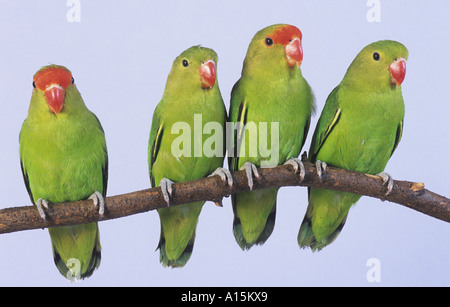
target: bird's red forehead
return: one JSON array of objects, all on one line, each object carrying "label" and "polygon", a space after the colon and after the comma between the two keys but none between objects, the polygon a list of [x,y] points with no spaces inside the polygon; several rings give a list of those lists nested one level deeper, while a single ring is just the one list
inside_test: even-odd
[{"label": "bird's red forehead", "polygon": [[294,38],[298,38],[298,39],[302,40],[302,33],[297,27],[290,25],[285,25],[287,26],[282,26],[278,27],[269,35],[272,39],[275,44],[286,45]]},{"label": "bird's red forehead", "polygon": [[52,84],[56,84],[61,85],[62,88],[65,89],[72,83],[72,74],[68,71],[62,68],[56,67],[49,67],[39,71],[35,74],[33,79],[37,88],[41,90],[45,91],[46,87]]}]

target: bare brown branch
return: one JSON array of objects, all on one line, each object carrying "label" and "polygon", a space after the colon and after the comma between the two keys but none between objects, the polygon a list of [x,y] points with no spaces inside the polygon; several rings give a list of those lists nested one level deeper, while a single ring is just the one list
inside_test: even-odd
[{"label": "bare brown branch", "polygon": [[[381,177],[336,168],[328,167],[321,180],[317,175],[315,165],[304,160],[306,174],[304,180],[300,182],[298,173],[294,173],[293,167],[289,165],[259,169],[260,178],[255,180],[253,189],[262,189],[272,187],[295,186],[306,186],[350,192],[373,197],[403,205],[410,208],[444,221],[450,222],[450,199],[427,190],[423,183],[394,180],[394,187],[389,195],[385,196],[386,188]],[[167,207],[159,187],[105,198],[105,213],[101,218],[90,200],[50,205],[46,221],[42,220],[34,206],[8,208],[0,210],[0,233],[8,233],[18,231],[58,226],[79,224],[114,219],[161,208]],[[171,206],[196,201],[218,201],[231,194],[248,191],[247,179],[244,171],[233,172],[234,186],[230,187],[222,182],[218,176],[204,178],[187,182],[173,184],[173,197],[171,201]]]}]

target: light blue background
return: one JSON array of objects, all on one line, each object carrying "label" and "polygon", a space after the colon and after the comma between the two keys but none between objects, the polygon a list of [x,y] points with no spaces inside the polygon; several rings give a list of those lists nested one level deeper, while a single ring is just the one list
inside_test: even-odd
[{"label": "light blue background", "polygon": [[[288,23],[298,26],[303,32],[304,61],[301,69],[315,92],[318,112],[312,119],[312,132],[328,94],[341,80],[349,64],[365,45],[380,39],[395,39],[406,45],[410,53],[403,90],[406,112],[403,139],[386,169],[394,178],[422,182],[432,191],[449,196],[449,127],[450,101],[448,97],[450,58],[449,53],[450,1],[406,1],[381,0],[381,23],[369,23],[365,17],[369,8],[364,0],[276,1],[81,1],[81,23],[69,23],[66,19],[68,8],[65,1],[12,1],[0,0],[0,139],[1,143],[0,176],[0,208],[30,205],[20,170],[18,150],[18,137],[22,123],[26,117],[32,90],[32,76],[42,66],[51,63],[65,65],[72,71],[79,89],[87,105],[100,119],[106,133],[110,162],[108,196],[116,195],[148,188],[147,145],[153,111],[161,97],[173,59],[186,48],[198,44],[215,49],[219,56],[217,80],[228,108],[231,88],[239,77],[247,47],[254,34],[263,27],[277,23]],[[399,205],[365,197],[352,209],[342,233],[334,243],[319,253],[299,249],[296,238],[307,204],[306,188],[294,187],[280,190],[275,230],[265,245],[242,252],[232,236],[232,211],[229,199],[225,199],[223,209],[207,202],[200,216],[193,255],[184,269],[164,269],[159,262],[159,252],[155,252],[161,230],[156,211],[99,223],[103,250],[101,267],[90,278],[79,283],[68,283],[58,272],[53,262],[48,230],[26,231],[0,235],[0,285],[61,286],[305,286],[328,285],[387,286],[450,285],[450,225]],[[369,269],[366,265],[369,258],[379,258],[381,265],[381,283],[368,283],[366,276]],[[311,132],[303,150],[308,150]]]}]

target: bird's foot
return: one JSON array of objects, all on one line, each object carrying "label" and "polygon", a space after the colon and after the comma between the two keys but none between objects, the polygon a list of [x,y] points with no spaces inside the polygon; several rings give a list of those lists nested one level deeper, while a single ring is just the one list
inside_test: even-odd
[{"label": "bird's foot", "polygon": [[98,208],[98,212],[100,216],[102,216],[104,215],[105,207],[105,203],[103,195],[98,191],[96,191],[87,199],[93,200],[94,206],[94,208]]},{"label": "bird's foot", "polygon": [[161,192],[162,190],[163,197],[169,207],[170,203],[170,198],[172,195],[172,185],[174,182],[166,178],[162,178],[160,181],[159,185],[161,188]]},{"label": "bird's foot", "polygon": [[[292,165],[294,169],[295,174],[296,173],[299,171],[299,175],[300,181],[301,183],[303,181],[306,173],[305,172],[305,168],[303,163],[300,159],[296,158],[291,158],[282,165]],[[300,168],[300,172],[299,170]]]},{"label": "bird's foot", "polygon": [[[231,188],[233,185],[233,179],[230,171],[227,169],[220,167],[219,167],[212,173],[207,177],[218,176],[220,176],[221,179],[224,184],[229,184],[227,185]],[[219,207],[223,207],[222,200],[220,199],[216,200],[214,200],[215,205]]]},{"label": "bird's foot", "polygon": [[47,209],[49,208],[49,204],[47,200],[40,198],[36,201],[36,206],[40,216],[45,222],[46,218],[46,215],[44,211],[44,208]]},{"label": "bird's foot", "polygon": [[217,176],[221,176],[220,177],[224,184],[228,184],[229,188],[233,186],[233,179],[231,174],[229,170],[221,167],[219,167],[212,173],[207,177]]},{"label": "bird's foot", "polygon": [[241,170],[245,170],[247,177],[248,181],[248,185],[250,188],[251,191],[253,187],[253,176],[254,174],[255,178],[259,178],[260,176],[255,165],[249,162],[245,162],[240,169]]},{"label": "bird's foot", "polygon": [[383,180],[383,185],[386,185],[387,187],[387,191],[385,194],[385,196],[387,196],[391,193],[394,184],[393,179],[391,175],[385,172],[382,172],[377,174],[377,176],[380,176]]},{"label": "bird's foot", "polygon": [[327,166],[327,164],[326,163],[319,160],[318,159],[315,163],[317,172],[317,176],[318,175],[321,180],[322,178],[322,174],[326,172]]},{"label": "bird's foot", "polygon": [[213,201],[216,206],[219,207],[223,207],[223,205],[222,200],[216,200],[214,201]]}]

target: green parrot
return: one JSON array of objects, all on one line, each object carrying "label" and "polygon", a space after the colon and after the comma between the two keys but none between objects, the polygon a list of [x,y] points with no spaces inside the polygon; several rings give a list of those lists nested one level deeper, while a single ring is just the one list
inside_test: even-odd
[{"label": "green parrot", "polygon": [[[245,169],[251,190],[253,186],[253,176],[260,177],[255,167],[274,167],[280,164],[290,163],[297,172],[300,168],[300,177],[304,177],[304,167],[301,161],[297,158],[305,141],[309,128],[311,115],[314,111],[314,96],[309,85],[302,75],[300,67],[303,59],[303,50],[301,45],[302,33],[297,27],[285,24],[276,24],[265,28],[256,33],[249,46],[243,65],[241,76],[232,89],[229,116],[231,122],[235,124],[234,132],[230,137],[228,160],[230,170],[235,171]],[[251,248],[254,244],[263,244],[271,234],[274,228],[278,188],[263,189],[232,195],[232,205],[234,214],[233,231],[237,243],[243,250]]]},{"label": "green parrot", "polygon": [[[100,214],[104,214],[104,198],[106,194],[108,171],[108,158],[104,132],[98,119],[86,106],[75,84],[71,72],[63,66],[50,65],[41,68],[33,77],[33,91],[27,118],[23,123],[19,138],[20,148],[20,160],[24,181],[31,200],[36,205],[41,217],[46,220],[44,208],[48,208],[48,204],[92,199]],[[99,267],[101,259],[101,249],[97,222],[80,225],[49,228],[52,246],[54,261],[61,274],[70,280],[81,279],[91,276],[94,270]]]},{"label": "green parrot", "polygon": [[[195,230],[204,202],[189,203],[170,207],[171,188],[172,182],[180,182],[198,179],[211,175],[219,175],[225,183],[232,185],[232,178],[229,171],[222,168],[225,152],[225,144],[224,127],[227,119],[225,108],[216,78],[216,66],[218,58],[214,50],[198,46],[193,46],[183,52],[174,60],[162,98],[154,111],[148,145],[148,158],[150,179],[152,187],[160,186],[168,207],[158,209],[161,225],[161,232],[158,247],[160,251],[160,261],[164,267],[183,267],[191,256],[195,239]],[[202,133],[210,127],[214,134]],[[199,129],[200,134],[196,133]]]},{"label": "green parrot", "polygon": [[[309,159],[317,165],[319,175],[326,165],[382,176],[387,186],[387,194],[392,188],[392,179],[384,170],[388,161],[399,143],[403,132],[404,105],[401,88],[406,72],[406,62],[408,51],[405,46],[395,41],[384,40],[375,42],[365,47],[356,57],[349,67],[342,81],[329,95],[315,130],[309,152]],[[309,204],[298,234],[298,242],[301,248],[309,247],[314,251],[319,250],[331,243],[338,235],[344,226],[350,207],[360,199],[361,195],[316,188],[308,188]]]}]

